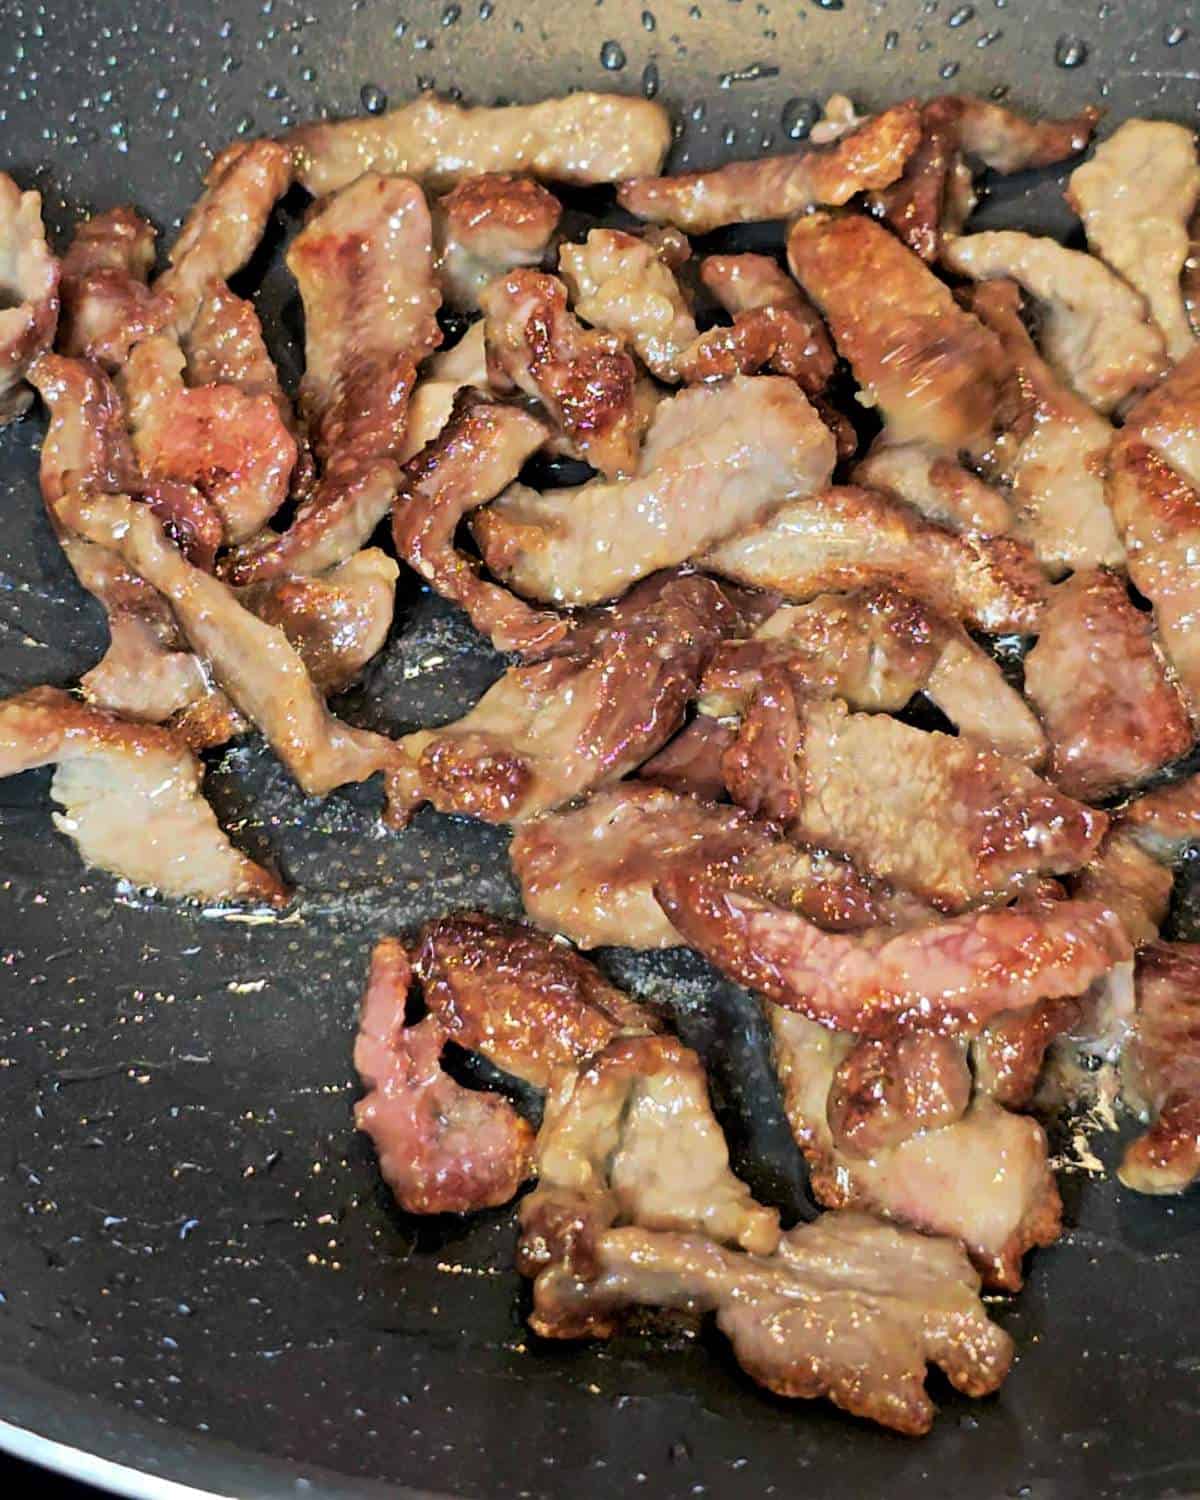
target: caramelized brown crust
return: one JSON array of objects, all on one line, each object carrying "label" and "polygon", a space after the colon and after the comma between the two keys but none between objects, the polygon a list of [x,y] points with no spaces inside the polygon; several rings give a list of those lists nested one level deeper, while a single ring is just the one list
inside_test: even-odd
[{"label": "caramelized brown crust", "polygon": [[676,929],[728,977],[825,1025],[856,1034],[878,1035],[904,1024],[933,1026],[946,1031],[974,1032],[999,1012],[1025,1008],[1044,998],[1081,994],[1093,980],[1130,955],[1131,947],[1116,916],[1098,904],[1070,901],[1031,911],[1012,908],[979,911],[908,929],[883,927],[850,934],[824,932],[798,913],[752,894],[736,871],[705,863],[703,852],[694,860],[673,865],[656,884],[656,894]]},{"label": "caramelized brown crust", "polygon": [[462,605],[475,627],[499,649],[534,655],[563,636],[567,623],[551,611],[536,611],[505,589],[480,577],[479,564],[455,546],[456,527],[464,516],[491,499],[516,477],[522,464],[548,438],[548,430],[531,414],[518,407],[488,403],[469,390],[458,395],[450,418],[438,437],[406,465],[392,513],[392,531],[397,553],[441,596]]},{"label": "caramelized brown crust", "polygon": [[1155,642],[1152,618],[1132,605],[1123,582],[1109,573],[1093,570],[1078,572],[1054,589],[1042,618],[1038,641],[1025,660],[1025,688],[1039,712],[1051,743],[1050,776],[1071,796],[1098,801],[1125,786],[1132,786],[1186,752],[1192,742],[1192,729],[1180,695],[1168,676]]},{"label": "caramelized brown crust", "polygon": [[409,735],[399,745],[407,765],[391,782],[392,817],[402,817],[426,799],[439,809],[498,822],[518,822],[633,771],[675,732],[714,644],[734,625],[738,615],[716,583],[701,577],[664,573],[644,581],[617,606],[585,616],[546,662],[509,669],[468,715],[454,724]]},{"label": "caramelized brown crust", "polygon": [[886,1036],[859,1039],[840,1061],[833,1075],[827,1106],[828,1123],[835,1148],[851,1156],[867,1157],[891,1148],[918,1133],[943,1127],[962,1117],[971,1099],[972,1079],[961,1040],[929,1031],[897,1031]]},{"label": "caramelized brown crust", "polygon": [[721,852],[753,876],[778,899],[821,926],[837,930],[851,930],[927,912],[911,899],[899,898],[880,882],[870,881],[845,860],[783,843],[773,830],[752,821],[739,809],[705,803],[675,791],[634,781],[594,792],[583,804],[537,818],[516,831],[510,853],[527,912],[540,926],[566,935],[581,946],[621,945],[645,949],[675,946],[683,942],[654,898],[654,885],[669,867],[702,851],[709,857]]},{"label": "caramelized brown crust", "polygon": [[823,313],[841,355],[849,361],[856,378],[884,418],[894,441],[924,440],[946,451],[981,451],[987,446],[1001,397],[1006,364],[998,339],[956,303],[948,287],[883,226],[859,214],[839,217],[817,214],[797,220],[788,236],[788,261],[793,274]]},{"label": "caramelized brown crust", "polygon": [[642,765],[637,774],[639,780],[712,803],[725,799],[726,791],[723,767],[723,756],[737,738],[737,728],[703,713],[698,714],[655,755]]},{"label": "caramelized brown crust", "polygon": [[294,572],[318,573],[358,551],[387,513],[397,489],[417,363],[441,342],[435,316],[440,299],[434,275],[431,220],[424,196],[415,182],[368,173],[322,204],[291,245],[287,259],[305,304],[306,368],[300,398],[323,470],[319,484],[284,534],[267,531],[231,556],[226,572],[232,583],[247,584]]},{"label": "caramelized brown crust", "polygon": [[1045,1133],[1035,1120],[1009,1113],[984,1094],[977,1094],[962,1118],[942,1128],[919,1133],[891,1148],[858,1158],[835,1148],[827,1116],[829,1091],[838,1062],[856,1044],[853,1037],[830,1031],[793,1012],[768,1005],[767,1010],[789,1126],[809,1165],[811,1187],[819,1202],[832,1209],[860,1209],[962,1245],[989,1287],[1010,1291],[1021,1289],[1023,1257],[1032,1247],[1053,1244],[1061,1232],[1061,1202],[1049,1163]]},{"label": "caramelized brown crust", "polygon": [[315,686],[327,696],[344,690],[359,677],[368,663],[381,649],[391,625],[398,568],[392,559],[376,547],[362,551],[318,577],[288,577],[249,587],[239,593],[239,601],[264,622],[281,630],[302,660]]},{"label": "caramelized brown crust", "polygon": [[614,337],[585,328],[567,308],[567,287],[555,276],[527,269],[514,271],[490,283],[479,296],[484,313],[489,375],[498,389],[515,387],[542,402],[574,452],[610,477],[631,473],[636,466],[644,417],[636,398],[637,372],[633,361]]},{"label": "caramelized brown crust", "polygon": [[1052,165],[1080,152],[1088,145],[1100,112],[1090,105],[1073,117],[1055,120],[1030,120],[995,103],[971,96],[941,96],[928,101],[921,109],[921,142],[908,160],[902,178],[874,196],[874,205],[910,248],[928,262],[938,260],[943,233],[958,233],[963,226],[955,211],[953,179],[965,155],[1002,174]]},{"label": "caramelized brown crust", "polygon": [[819,205],[840,206],[861,191],[883,188],[896,179],[920,138],[919,111],[911,101],[887,109],[829,147],[815,147],[787,156],[732,163],[715,170],[625,182],[617,192],[620,205],[643,220],[672,224],[689,233],[704,233],[731,223],[790,218]]},{"label": "caramelized brown crust", "polygon": [[1136,967],[1137,1014],[1133,1034],[1122,1059],[1122,1087],[1154,1118],[1149,1130],[1126,1150],[1118,1172],[1123,1184],[1141,1193],[1164,1194],[1183,1192],[1200,1176],[1200,945],[1155,943],[1139,952]]},{"label": "caramelized brown crust", "polygon": [[435,921],[423,929],[416,952],[415,971],[422,982],[427,1005],[448,1039],[481,1053],[507,1071],[542,1089],[550,1087],[563,1071],[576,1068],[621,1035],[646,1034],[660,1030],[656,1017],[607,982],[595,967],[572,950],[533,929],[485,915],[468,913]]},{"label": "caramelized brown crust", "polygon": [[435,224],[438,247],[437,267],[443,295],[449,304],[468,311],[479,306],[479,295],[490,280],[517,267],[537,265],[549,246],[562,214],[562,206],[555,196],[532,179],[501,173],[488,173],[463,179],[435,205]]},{"label": "caramelized brown crust", "polygon": [[396,938],[383,938],[373,950],[354,1051],[354,1063],[367,1092],[355,1107],[355,1124],[372,1138],[378,1154],[381,1173],[403,1208],[412,1213],[467,1213],[508,1202],[531,1172],[534,1132],[506,1100],[494,1094],[465,1089],[441,1069],[440,1057],[447,1036],[433,1015],[410,1027],[403,1024],[411,971],[402,943]]},{"label": "caramelized brown crust", "polygon": [[663,107],[651,101],[611,94],[581,92],[527,106],[467,108],[429,93],[383,116],[313,123],[295,129],[287,140],[295,155],[298,180],[317,197],[343,187],[368,170],[409,175],[436,190],[447,189],[463,178],[492,172],[528,173],[539,179],[583,185],[618,181],[659,170],[671,141],[670,121]]},{"label": "caramelized brown crust", "polygon": [[1008,1108],[1021,1109],[1032,1103],[1047,1048],[1056,1038],[1073,1027],[1082,1015],[1082,1005],[1076,997],[1066,996],[1041,1001],[1027,1010],[1000,1014],[987,1024],[972,1042],[971,1057],[976,1088]]}]

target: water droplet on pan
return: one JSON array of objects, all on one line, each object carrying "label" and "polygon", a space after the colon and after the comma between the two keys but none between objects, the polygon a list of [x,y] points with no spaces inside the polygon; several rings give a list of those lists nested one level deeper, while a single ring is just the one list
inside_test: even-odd
[{"label": "water droplet on pan", "polygon": [[642,90],[645,97],[651,99],[657,95],[660,85],[660,77],[657,65],[652,60],[644,68],[642,76]]},{"label": "water droplet on pan", "polygon": [[1072,35],[1064,35],[1059,37],[1055,47],[1054,59],[1057,66],[1066,69],[1074,69],[1083,65],[1087,60],[1089,51],[1087,43],[1080,37]]},{"label": "water droplet on pan", "polygon": [[609,71],[618,71],[626,67],[627,59],[625,51],[617,41],[609,39],[603,43],[600,50],[600,61],[602,66]]},{"label": "water droplet on pan", "polygon": [[382,114],[386,109],[388,100],[385,92],[377,84],[367,83],[360,89],[360,99],[363,109],[370,114]]},{"label": "water droplet on pan", "polygon": [[802,140],[808,137],[821,112],[817,103],[813,98],[797,97],[786,102],[781,113],[781,127],[790,140]]},{"label": "water droplet on pan", "polygon": [[844,0],[813,0],[818,8],[831,11],[841,11],[844,7]]},{"label": "water droplet on pan", "polygon": [[653,32],[656,28],[656,19],[653,13],[648,10],[643,10],[641,17],[642,27],[648,32]]},{"label": "water droplet on pan", "polygon": [[960,64],[956,61],[948,61],[940,67],[939,72],[940,77],[947,80],[952,78],[958,73]]},{"label": "water droplet on pan", "polygon": [[1163,30],[1163,43],[1168,47],[1175,47],[1184,41],[1189,35],[1188,28],[1178,24],[1169,24]]},{"label": "water droplet on pan", "polygon": [[440,20],[442,27],[449,27],[455,25],[461,17],[462,11],[461,4],[452,3],[445,6],[441,14]]},{"label": "water droplet on pan", "polygon": [[890,30],[885,34],[884,41],[884,50],[895,50],[899,43],[899,33],[895,30]]},{"label": "water droplet on pan", "polygon": [[974,18],[975,10],[973,5],[968,4],[957,7],[947,18],[947,25],[952,28],[958,28]]}]

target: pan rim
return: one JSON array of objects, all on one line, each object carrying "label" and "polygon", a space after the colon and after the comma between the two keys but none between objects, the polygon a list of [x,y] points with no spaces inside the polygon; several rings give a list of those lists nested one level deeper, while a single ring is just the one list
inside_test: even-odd
[{"label": "pan rim", "polygon": [[372,1479],[357,1479],[320,1467],[274,1459],[211,1436],[152,1421],[100,1397],[80,1394],[6,1364],[0,1364],[0,1452],[61,1476],[129,1500],[297,1500],[297,1496],[325,1500],[462,1500],[448,1491],[423,1489]]}]

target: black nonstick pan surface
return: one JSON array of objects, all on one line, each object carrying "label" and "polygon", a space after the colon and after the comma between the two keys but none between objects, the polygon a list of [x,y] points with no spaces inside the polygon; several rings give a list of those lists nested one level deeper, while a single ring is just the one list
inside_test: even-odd
[{"label": "black nonstick pan surface", "polygon": [[[629,1332],[606,1346],[542,1347],[525,1332],[510,1213],[418,1222],[395,1212],[350,1121],[354,1009],[372,939],[465,906],[516,911],[502,831],[425,814],[405,833],[381,833],[374,786],[309,803],[253,738],[213,758],[208,784],[224,820],[251,849],[269,849],[303,896],[293,913],[266,922],[148,902],[87,871],[49,822],[48,772],[0,784],[0,1445],[133,1494],[170,1495],[165,1479],[228,1497],[446,1494],[460,1497],[911,1496],[1152,1497],[1200,1492],[1200,1202],[1141,1200],[1079,1161],[1116,1156],[1118,1136],[1063,1126],[1068,1229],[1060,1246],[1036,1256],[1027,1291],[994,1309],[1019,1343],[1020,1362],[999,1397],[974,1404],[935,1384],[942,1418],[923,1443],[892,1437],[818,1404],[771,1400],[739,1373],[716,1338],[659,1330]],[[270,133],[322,112],[351,113],[434,86],[478,102],[529,100],[577,86],[656,91],[680,124],[674,163],[702,165],[799,139],[827,94],[842,89],[866,106],[947,89],[993,92],[1033,111],[1065,113],[1095,99],[1117,120],[1139,111],[1194,122],[1200,99],[1200,19],[1188,4],[975,0],[699,0],[695,3],[503,0],[252,0],[0,0],[0,157],[25,186],[39,186],[59,237],[81,212],[132,200],[169,234],[195,193],[210,155],[237,133]],[[611,950],[602,959],[637,992],[664,1005],[710,1062],[720,1113],[755,1189],[793,1216],[808,1212],[802,1173],[777,1111],[752,1002],[684,953],[645,958]],[[105,643],[100,613],[75,586],[43,520],[34,477],[41,426],[36,416],[0,435],[0,690],[73,681]],[[348,716],[393,732],[455,716],[502,667],[456,614],[409,583],[401,587],[394,635],[367,684],[339,706]],[[289,202],[250,273],[278,354],[293,379],[302,325],[278,249],[303,204]],[[1055,177],[1006,182],[984,208],[985,221],[1064,230]],[[1195,937],[1185,880],[1174,934]]]}]

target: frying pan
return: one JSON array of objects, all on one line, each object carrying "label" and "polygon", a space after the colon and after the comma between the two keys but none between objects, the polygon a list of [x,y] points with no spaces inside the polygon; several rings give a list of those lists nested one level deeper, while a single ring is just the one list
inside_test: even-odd
[{"label": "frying pan", "polygon": [[[843,1417],[824,1403],[783,1403],[755,1389],[708,1333],[640,1327],[604,1346],[542,1347],[524,1330],[511,1212],[417,1222],[394,1211],[350,1119],[354,1009],[372,939],[465,906],[517,911],[502,831],[425,813],[403,834],[379,833],[380,793],[370,785],[307,802],[254,738],[213,757],[207,784],[225,822],[252,851],[269,849],[304,895],[297,912],[265,923],[143,900],[86,870],[48,821],[47,771],[0,783],[0,1105],[5,1123],[0,1212],[0,1444],[134,1494],[167,1494],[164,1479],[220,1495],[691,1496],[929,1494],[966,1482],[977,1496],[1150,1497],[1200,1490],[1200,1367],[1194,1330],[1200,1302],[1200,1202],[1142,1200],[1079,1166],[1063,1175],[1068,1227],[1060,1246],[1036,1256],[1026,1292],[993,1308],[1019,1344],[1019,1364],[999,1397],[972,1404],[934,1381],[943,1412],[931,1438],[915,1444]],[[463,1],[301,0],[4,0],[3,156],[22,183],[41,188],[52,229],[62,237],[79,213],[132,199],[169,232],[194,196],[209,155],[233,136],[404,99],[429,84],[479,102],[530,100],[577,86],[656,91],[680,123],[677,166],[787,147],[835,88],[868,105],[949,88],[1003,93],[1031,111],[1065,113],[1097,98],[1118,119],[1141,110],[1192,121],[1200,98],[1200,57],[1185,4],[1047,0],[835,0]],[[767,1069],[753,1002],[684,952],[648,957],[613,951],[601,957],[622,982],[667,1009],[710,1064],[718,1109],[753,1187],[793,1218],[811,1211]],[[35,482],[40,423],[33,417],[1,437],[4,531],[0,599],[0,689],[71,681],[97,658],[105,637],[99,613],[72,581],[43,520]],[[366,686],[339,705],[347,717],[395,732],[461,713],[502,668],[455,613],[409,583],[402,590],[393,637]],[[249,275],[284,370],[294,380],[303,328],[278,249],[303,204],[287,202]],[[1053,176],[1004,183],[984,208],[984,221],[1068,229]],[[1072,1121],[1058,1132],[1070,1158],[1114,1160],[1119,1139]],[[1176,935],[1192,935],[1187,899],[1174,917]]]}]

